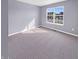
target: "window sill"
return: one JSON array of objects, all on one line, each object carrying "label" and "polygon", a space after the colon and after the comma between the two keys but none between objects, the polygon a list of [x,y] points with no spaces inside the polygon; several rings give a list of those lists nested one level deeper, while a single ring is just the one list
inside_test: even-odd
[{"label": "window sill", "polygon": [[55,25],[64,26],[64,24],[60,24],[56,23],[46,22],[46,23]]}]

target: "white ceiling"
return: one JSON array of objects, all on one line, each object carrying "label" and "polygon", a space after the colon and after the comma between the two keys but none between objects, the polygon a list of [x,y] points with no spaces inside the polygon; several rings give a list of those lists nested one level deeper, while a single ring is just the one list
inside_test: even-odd
[{"label": "white ceiling", "polygon": [[38,6],[42,6],[54,3],[62,2],[63,1],[67,1],[65,0],[16,0],[24,3],[27,3],[32,4]]}]

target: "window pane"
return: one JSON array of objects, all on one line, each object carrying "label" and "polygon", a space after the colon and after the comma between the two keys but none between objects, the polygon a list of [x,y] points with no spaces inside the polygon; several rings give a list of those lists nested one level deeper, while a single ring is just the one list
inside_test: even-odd
[{"label": "window pane", "polygon": [[48,22],[54,23],[53,22],[53,16],[47,16]]},{"label": "window pane", "polygon": [[63,17],[64,7],[62,6],[58,7],[55,7],[55,12],[54,10],[55,14],[55,23],[62,24],[63,24]]},{"label": "window pane", "polygon": [[55,23],[63,24],[63,16],[56,16],[55,19]]}]

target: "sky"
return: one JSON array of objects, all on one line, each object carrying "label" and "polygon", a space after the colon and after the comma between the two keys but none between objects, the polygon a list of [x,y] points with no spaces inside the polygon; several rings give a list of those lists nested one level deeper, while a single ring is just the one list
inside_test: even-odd
[{"label": "sky", "polygon": [[64,6],[59,6],[57,7],[49,8],[48,7],[47,12],[54,12],[58,14],[61,12],[64,12]]}]

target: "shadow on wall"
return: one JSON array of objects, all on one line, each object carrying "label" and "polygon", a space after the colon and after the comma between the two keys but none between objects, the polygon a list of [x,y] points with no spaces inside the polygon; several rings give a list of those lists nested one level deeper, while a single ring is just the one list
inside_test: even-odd
[{"label": "shadow on wall", "polygon": [[29,30],[34,29],[36,28],[35,23],[35,18],[33,18],[33,20],[25,27],[26,28],[21,31],[24,32]]},{"label": "shadow on wall", "polygon": [[28,31],[29,33],[29,31],[34,29],[38,27],[36,27],[36,21],[34,17],[33,20],[27,24],[23,30],[10,34],[7,36],[11,36],[14,35],[18,33],[23,33]]}]

